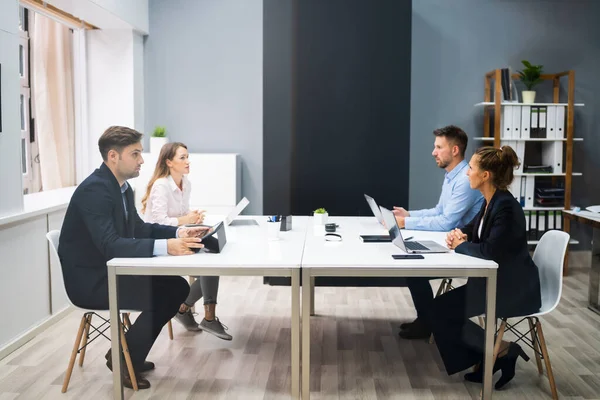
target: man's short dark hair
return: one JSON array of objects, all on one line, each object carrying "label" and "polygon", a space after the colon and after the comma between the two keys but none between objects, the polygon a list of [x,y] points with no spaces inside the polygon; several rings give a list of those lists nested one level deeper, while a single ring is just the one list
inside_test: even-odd
[{"label": "man's short dark hair", "polygon": [[439,137],[444,137],[454,145],[459,146],[460,155],[464,158],[468,142],[468,137],[466,133],[462,129],[454,125],[450,125],[445,127],[437,129],[433,131],[434,136]]},{"label": "man's short dark hair", "polygon": [[120,155],[124,148],[133,144],[140,142],[143,135],[134,129],[120,126],[111,126],[102,134],[98,141],[99,150],[104,161],[107,161],[109,151],[114,148]]}]

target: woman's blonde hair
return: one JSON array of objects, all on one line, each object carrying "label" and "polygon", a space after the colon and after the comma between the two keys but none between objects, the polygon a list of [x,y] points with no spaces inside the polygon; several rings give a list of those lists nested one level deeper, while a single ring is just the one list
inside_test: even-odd
[{"label": "woman's blonde hair", "polygon": [[146,192],[141,202],[142,204],[142,209],[141,211],[144,215],[146,209],[146,205],[153,186],[156,181],[161,178],[169,176],[169,168],[167,165],[167,160],[174,160],[177,151],[181,146],[187,150],[187,146],[185,144],[178,142],[173,142],[164,145],[161,149],[159,156],[153,175],[148,184]]}]

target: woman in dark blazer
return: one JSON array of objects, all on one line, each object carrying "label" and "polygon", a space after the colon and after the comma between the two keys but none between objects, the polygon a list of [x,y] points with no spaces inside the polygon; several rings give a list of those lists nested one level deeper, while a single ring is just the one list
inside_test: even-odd
[{"label": "woman in dark blazer", "polygon": [[[541,305],[540,284],[538,270],[530,256],[527,244],[524,210],[507,189],[514,179],[513,170],[519,166],[518,158],[511,146],[505,146],[500,149],[489,147],[479,148],[470,160],[468,174],[471,188],[480,190],[485,200],[479,213],[467,226],[450,232],[446,239],[448,247],[462,254],[494,261],[498,264],[496,314],[498,318],[526,315],[537,312]],[[470,278],[466,284],[436,298],[432,307],[430,323],[439,351],[449,375],[482,363],[484,350],[484,330],[468,318],[485,313],[485,278]],[[503,341],[493,371],[502,370],[502,376],[496,384],[497,390],[513,379],[517,358],[521,356],[528,361],[527,356],[517,344]],[[482,382],[482,368],[476,368],[475,372],[466,374],[465,379],[476,382]]]}]

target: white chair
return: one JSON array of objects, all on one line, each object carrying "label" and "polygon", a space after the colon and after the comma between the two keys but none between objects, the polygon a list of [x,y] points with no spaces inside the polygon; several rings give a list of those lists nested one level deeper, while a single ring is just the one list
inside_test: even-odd
[{"label": "white chair", "polygon": [[[570,237],[566,232],[555,230],[550,230],[543,235],[534,252],[533,259],[539,270],[541,293],[541,308],[537,313],[513,318],[521,318],[518,322],[509,324],[506,318],[502,319],[494,348],[494,359],[495,361],[505,328],[517,335],[517,342],[522,341],[534,350],[535,356],[539,373],[543,375],[542,358],[544,360],[553,399],[558,399],[557,391],[547,348],[541,324],[539,317],[552,312],[557,306],[560,300],[562,292],[562,285],[563,269],[566,252]],[[515,327],[526,320],[529,325],[529,330],[524,333],[519,332]]]},{"label": "white chair", "polygon": [[[69,297],[70,305],[84,311],[76,337],[68,366],[65,375],[61,392],[66,393],[68,387],[77,354],[80,353],[79,362],[79,366],[82,367],[84,362],[86,347],[99,336],[103,336],[109,340],[111,339],[104,334],[110,327],[110,321],[95,312],[105,310],[94,310],[84,309],[75,305]],[[52,261],[56,262],[59,267],[61,278],[64,285],[64,278],[62,274],[62,267],[58,253],[58,249],[60,230],[54,230],[47,233],[46,237],[50,243],[50,257]],[[120,332],[122,345],[125,361],[132,383],[133,389],[137,391],[138,387],[129,352],[127,342],[125,338],[123,324],[120,324]],[[129,315],[130,311],[123,311],[123,319],[126,329],[130,326]],[[98,327],[92,324],[92,316],[98,316],[103,322]],[[95,336],[90,339],[90,328]]]}]

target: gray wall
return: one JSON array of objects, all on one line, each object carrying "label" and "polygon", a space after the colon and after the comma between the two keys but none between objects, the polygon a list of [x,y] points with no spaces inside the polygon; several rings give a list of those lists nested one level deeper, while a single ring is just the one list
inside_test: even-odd
[{"label": "gray wall", "polygon": [[263,142],[262,137],[263,15],[263,0],[179,0],[175,2],[168,0],[150,0],[150,33],[145,43],[145,129],[148,137],[156,125],[166,125],[171,141],[185,142],[191,152],[240,152],[243,161],[242,176],[242,192],[250,201],[246,213],[262,213],[262,172]]},{"label": "gray wall", "polygon": [[[573,203],[579,205],[600,204],[600,186],[594,174],[600,170],[600,159],[597,155],[600,148],[600,120],[596,117],[600,84],[597,73],[600,62],[600,1],[594,0],[413,0],[411,115],[411,142],[409,207],[414,208],[431,207],[437,202],[444,172],[438,169],[430,156],[433,140],[432,129],[449,124],[456,124],[464,128],[470,137],[483,136],[483,112],[473,104],[483,101],[484,73],[507,65],[520,70],[522,58],[543,66],[546,72],[551,73],[575,69],[575,101],[585,103],[585,107],[576,109],[575,124],[575,137],[584,137],[584,142],[574,144],[574,171],[582,171],[585,176],[573,178]],[[550,91],[548,86],[539,89],[540,100],[551,101]],[[470,140],[468,157],[479,143]],[[574,232],[574,236],[587,241],[587,235]],[[562,95],[566,99],[566,80]]]}]

